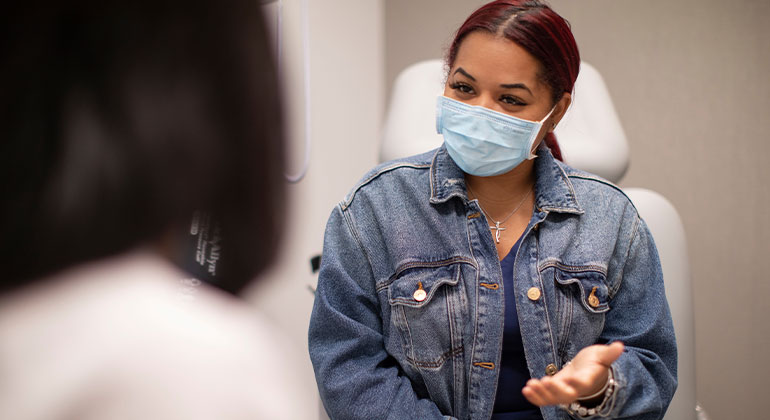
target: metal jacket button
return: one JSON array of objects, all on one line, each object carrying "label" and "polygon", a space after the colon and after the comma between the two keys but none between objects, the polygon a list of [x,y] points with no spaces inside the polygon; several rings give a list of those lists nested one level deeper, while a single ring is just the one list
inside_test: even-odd
[{"label": "metal jacket button", "polygon": [[548,376],[552,376],[556,374],[558,372],[558,368],[554,364],[550,364],[546,366],[545,372]]},{"label": "metal jacket button", "polygon": [[425,300],[427,296],[426,292],[423,288],[422,282],[418,282],[418,289],[414,292],[413,297],[417,302],[421,302]]},{"label": "metal jacket button", "polygon": [[593,287],[591,292],[588,298],[588,303],[591,307],[596,308],[600,305],[600,301],[599,300],[595,294],[597,289],[597,287]]},{"label": "metal jacket button", "polygon": [[539,288],[535,287],[530,287],[532,288],[528,289],[527,294],[528,298],[533,301],[537,301],[541,296],[541,292]]}]

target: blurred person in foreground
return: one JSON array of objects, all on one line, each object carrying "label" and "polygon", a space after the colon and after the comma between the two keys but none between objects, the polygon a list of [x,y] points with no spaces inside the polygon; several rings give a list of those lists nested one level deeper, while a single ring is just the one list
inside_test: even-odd
[{"label": "blurred person in foreground", "polygon": [[282,128],[277,80],[258,1],[218,1],[76,1],[6,2],[0,15],[0,167],[3,181],[0,231],[3,274],[0,278],[0,419],[297,419],[309,416],[289,400],[298,383],[285,366],[294,363],[293,354],[263,318],[236,297],[202,283],[180,269],[188,259],[189,229],[197,229],[202,216],[216,222],[217,252],[208,254],[207,264],[215,264],[220,288],[236,294],[268,267],[274,257],[284,208]]}]

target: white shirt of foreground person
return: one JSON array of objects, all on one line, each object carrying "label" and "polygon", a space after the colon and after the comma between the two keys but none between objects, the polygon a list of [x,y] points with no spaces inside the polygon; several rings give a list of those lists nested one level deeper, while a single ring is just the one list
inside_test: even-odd
[{"label": "white shirt of foreground person", "polygon": [[149,253],[138,252],[74,268],[36,285],[0,298],[0,419],[27,420],[77,419],[82,420],[129,420],[145,419],[176,420],[264,419],[291,420],[313,418],[316,409],[291,402],[300,390],[299,379],[291,376],[293,365],[300,356],[251,308],[237,300],[190,280],[165,261]]}]

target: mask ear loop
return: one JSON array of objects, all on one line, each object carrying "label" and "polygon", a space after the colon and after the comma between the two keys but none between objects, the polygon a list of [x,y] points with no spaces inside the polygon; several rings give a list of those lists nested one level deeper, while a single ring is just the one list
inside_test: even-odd
[{"label": "mask ear loop", "polygon": [[[543,123],[550,118],[556,107],[556,105],[554,105],[547,115],[544,118],[537,122],[537,128],[534,132],[531,139],[529,147],[530,147],[530,151],[529,155],[527,159],[531,160],[537,157],[533,149],[534,143],[543,126]],[[555,128],[555,123],[554,126]]]}]

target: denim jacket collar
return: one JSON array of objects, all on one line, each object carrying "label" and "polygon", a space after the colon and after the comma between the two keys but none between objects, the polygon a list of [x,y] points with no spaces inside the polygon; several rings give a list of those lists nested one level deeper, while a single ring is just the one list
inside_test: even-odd
[{"label": "denim jacket collar", "polygon": [[464,175],[463,171],[457,166],[446,150],[446,146],[442,144],[437,150],[433,158],[430,169],[431,187],[431,191],[430,204],[436,204],[443,203],[454,197],[460,197],[464,202],[468,200]]},{"label": "denim jacket collar", "polygon": [[[562,166],[558,164],[548,148],[541,144],[537,151],[538,156],[535,160],[536,186],[536,207],[541,211],[551,211],[564,213],[583,214],[584,212],[577,200],[573,186]],[[463,171],[458,167],[449,155],[444,144],[436,151],[431,164],[431,194],[430,203],[435,204],[443,203],[455,196],[467,201],[468,199]]]}]

